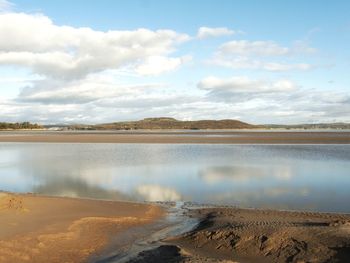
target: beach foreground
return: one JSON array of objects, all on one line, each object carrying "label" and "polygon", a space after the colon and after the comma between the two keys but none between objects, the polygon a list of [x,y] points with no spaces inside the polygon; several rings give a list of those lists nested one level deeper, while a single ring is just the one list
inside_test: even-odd
[{"label": "beach foreground", "polygon": [[0,193],[0,262],[87,262],[89,258],[99,253],[106,248],[113,237],[133,227],[149,224],[162,217],[163,211],[159,206],[122,202],[118,202],[56,197],[46,197],[29,194],[16,194]]},{"label": "beach foreground", "polygon": [[[312,212],[295,212],[267,210],[228,208],[199,208],[195,206],[187,206],[186,216],[198,218],[200,223],[191,231],[179,236],[170,236],[158,241],[156,246],[144,247],[141,252],[123,262],[317,262],[346,262],[350,257],[350,215]],[[106,251],[121,251],[117,244],[123,243],[125,254],[135,241],[145,239],[145,232],[141,230],[162,221],[164,217],[164,206],[149,205],[133,203],[57,197],[47,197],[30,194],[18,194],[0,193],[0,247],[0,262],[95,262],[104,257]],[[132,238],[127,239],[128,243],[122,242],[132,228]],[[156,231],[162,231],[161,226],[148,228]]]},{"label": "beach foreground", "polygon": [[228,208],[203,208],[190,210],[190,216],[201,218],[201,223],[192,231],[177,237],[168,239],[167,244],[146,252],[140,253],[137,259],[130,262],[253,262],[349,262],[350,256],[350,214],[338,214],[307,212],[295,212],[267,210]]}]

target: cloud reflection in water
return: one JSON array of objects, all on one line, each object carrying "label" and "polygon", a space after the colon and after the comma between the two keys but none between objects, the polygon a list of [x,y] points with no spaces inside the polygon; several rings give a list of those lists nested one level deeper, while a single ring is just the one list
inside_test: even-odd
[{"label": "cloud reflection in water", "polygon": [[350,147],[346,145],[182,145],[168,145],[150,144],[146,145],[128,144],[10,144],[0,144],[0,189],[9,191],[34,192],[50,195],[59,195],[118,200],[176,201],[181,200],[208,203],[227,204],[254,207],[263,207],[295,209],[312,209],[322,211],[338,211],[349,212],[350,162]]},{"label": "cloud reflection in water", "polygon": [[275,166],[271,167],[255,166],[251,166],[219,166],[209,167],[200,171],[199,175],[206,183],[211,184],[220,183],[224,181],[229,182],[245,182],[253,180],[265,180],[270,178],[268,177],[276,178],[280,180],[288,180],[292,178],[292,173],[289,166]]},{"label": "cloud reflection in water", "polygon": [[181,196],[178,192],[171,188],[158,185],[141,185],[137,188],[136,192],[144,198],[144,200],[149,201],[177,201],[181,200]]},{"label": "cloud reflection in water", "polygon": [[77,178],[62,177],[58,177],[58,178],[44,182],[39,185],[33,187],[33,192],[41,194],[49,195],[62,196],[72,197],[89,198],[99,199],[116,200],[128,200],[130,201],[135,199],[128,195],[112,189],[107,189],[103,187],[96,185],[92,185],[81,179]]}]

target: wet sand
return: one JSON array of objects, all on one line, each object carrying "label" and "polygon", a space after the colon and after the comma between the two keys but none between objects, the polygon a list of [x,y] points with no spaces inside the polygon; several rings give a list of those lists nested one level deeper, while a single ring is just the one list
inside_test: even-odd
[{"label": "wet sand", "polygon": [[[164,224],[165,206],[109,201],[55,197],[47,197],[30,194],[18,194],[0,193],[0,262],[101,262],[127,262],[131,263],[146,262],[315,262],[347,262],[350,258],[350,214],[340,214],[249,209],[210,207],[201,208],[189,205],[185,210],[180,210],[180,226],[186,218],[195,218],[198,223],[194,229],[178,236],[174,235],[168,224]],[[141,240],[145,245],[135,254],[126,255],[134,243],[140,248]],[[145,229],[155,232],[146,234]],[[154,236],[163,236],[159,241]],[[112,257],[105,257],[112,252]],[[118,257],[122,251],[124,256]],[[172,234],[164,236],[167,232]]]},{"label": "wet sand", "polygon": [[230,208],[203,208],[191,210],[190,215],[201,218],[201,223],[192,231],[177,237],[167,239],[165,243],[157,248],[139,253],[138,257],[128,262],[134,263],[152,262],[350,262],[350,214],[333,214],[310,212],[296,212]]},{"label": "wet sand", "polygon": [[191,143],[198,144],[205,143],[209,144],[213,143],[218,144],[350,144],[350,132],[311,131],[313,132],[295,131],[217,131],[132,131],[109,131],[105,132],[91,131],[82,132],[78,131],[66,132],[47,132],[12,131],[8,132],[0,132],[0,142],[27,142],[60,143],[187,143]]},{"label": "wet sand", "polygon": [[111,239],[134,227],[147,226],[164,216],[164,210],[158,206],[124,202],[88,200],[71,198],[46,197],[29,194],[16,194],[0,193],[0,262],[87,262],[88,259],[104,250]]}]

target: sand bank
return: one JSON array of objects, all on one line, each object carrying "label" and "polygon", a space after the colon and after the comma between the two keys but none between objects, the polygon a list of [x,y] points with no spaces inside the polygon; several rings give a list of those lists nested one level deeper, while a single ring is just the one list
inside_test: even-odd
[{"label": "sand bank", "polygon": [[201,143],[230,144],[350,144],[350,132],[288,132],[244,131],[221,131],[175,132],[171,131],[167,132],[158,132],[154,131],[144,132],[97,132],[95,131],[87,132],[17,132],[0,132],[0,142],[27,142],[60,143],[193,143],[197,144]]},{"label": "sand bank", "polygon": [[163,211],[160,207],[151,205],[123,202],[90,200],[54,197],[46,197],[29,194],[14,194],[0,193],[0,262],[86,262],[90,257],[99,253],[106,248],[111,238],[118,237],[118,234],[133,227],[150,224],[164,215]]},{"label": "sand bank", "polygon": [[[198,218],[200,223],[192,230],[179,236],[171,236],[149,243],[152,247],[143,246],[141,251],[123,261],[131,263],[146,262],[312,262],[348,262],[350,258],[350,215],[325,213],[228,208],[198,208],[191,205],[186,213],[188,217]],[[104,254],[113,243],[113,252],[121,251],[118,244],[122,244],[129,230],[133,237],[128,236],[126,247],[148,240],[144,232],[138,236],[138,231],[147,228],[163,233],[170,225],[163,225],[164,229],[155,226],[164,215],[164,210],[158,206],[133,203],[38,196],[30,194],[14,194],[0,193],[0,262],[93,262],[97,259],[105,258]]]},{"label": "sand bank", "polygon": [[201,218],[201,223],[192,231],[175,238],[169,238],[165,244],[154,249],[140,253],[134,260],[130,261],[134,263],[145,262],[350,262],[350,215],[342,214],[331,214],[307,212],[296,212],[226,208],[206,208],[204,209],[195,209],[189,214]]}]

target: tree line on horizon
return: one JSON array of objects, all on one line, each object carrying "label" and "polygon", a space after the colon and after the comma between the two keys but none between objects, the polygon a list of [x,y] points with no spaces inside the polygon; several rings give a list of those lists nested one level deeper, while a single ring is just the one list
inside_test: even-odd
[{"label": "tree line on horizon", "polygon": [[0,122],[0,130],[13,129],[13,130],[20,129],[37,129],[44,128],[40,125],[35,123],[33,124],[29,122],[22,122],[12,123],[4,122]]}]

